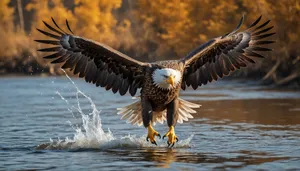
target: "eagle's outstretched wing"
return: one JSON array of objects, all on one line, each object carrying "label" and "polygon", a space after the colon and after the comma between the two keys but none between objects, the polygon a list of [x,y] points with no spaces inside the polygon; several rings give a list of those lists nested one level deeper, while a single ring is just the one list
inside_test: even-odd
[{"label": "eagle's outstretched wing", "polygon": [[[53,33],[48,32],[38,29],[37,30],[43,34],[55,39],[53,40],[34,40],[37,42],[45,44],[51,44],[57,46],[40,49],[37,51],[46,52],[52,52],[50,55],[43,57],[47,59],[52,59],[52,63],[63,63],[62,68],[66,69],[69,68],[75,74],[79,73],[79,77],[85,77],[86,82],[91,82],[97,86],[105,87],[106,90],[112,89],[115,94],[119,90],[120,95],[124,95],[129,89],[129,92],[133,97],[136,93],[137,89],[142,86],[142,82],[145,72],[143,71],[147,63],[140,62],[105,45],[100,43],[67,33],[60,28],[52,18],[53,23],[58,28],[54,28],[45,22],[44,23]],[[73,33],[70,28],[68,23],[66,20],[66,24],[70,32]]]},{"label": "eagle's outstretched wing", "polygon": [[229,74],[230,72],[240,68],[241,67],[246,67],[248,63],[256,63],[251,57],[264,58],[259,52],[264,51],[270,51],[272,50],[261,46],[268,44],[274,43],[274,41],[264,39],[276,33],[269,33],[268,31],[274,27],[269,25],[270,19],[260,25],[257,24],[261,21],[261,16],[253,23],[249,26],[247,30],[241,32],[237,32],[244,20],[244,15],[236,29],[232,32],[225,35],[221,37],[215,38],[202,45],[194,50],[189,54],[181,60],[187,65],[184,71],[183,78],[181,88],[184,89],[188,86],[192,86],[194,90],[198,88],[197,87],[222,77]]}]

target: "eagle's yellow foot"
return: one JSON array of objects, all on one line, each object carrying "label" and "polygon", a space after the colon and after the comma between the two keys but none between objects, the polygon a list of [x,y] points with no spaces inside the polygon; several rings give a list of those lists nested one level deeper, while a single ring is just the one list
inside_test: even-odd
[{"label": "eagle's yellow foot", "polygon": [[148,128],[148,134],[146,139],[148,142],[150,138],[150,142],[153,144],[157,145],[156,141],[155,140],[155,136],[159,136],[157,137],[161,138],[161,136],[157,131],[156,132],[150,124],[147,128]]},{"label": "eagle's yellow foot", "polygon": [[164,137],[168,137],[168,142],[167,140],[168,146],[173,147],[175,143],[175,141],[178,142],[178,139],[175,133],[174,126],[171,126],[169,129],[169,130],[163,137],[164,140]]}]

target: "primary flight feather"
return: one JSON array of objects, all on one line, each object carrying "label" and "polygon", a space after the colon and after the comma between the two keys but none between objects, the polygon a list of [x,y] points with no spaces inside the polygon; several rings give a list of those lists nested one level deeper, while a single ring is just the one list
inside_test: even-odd
[{"label": "primary flight feather", "polygon": [[238,30],[243,22],[244,16],[235,30],[230,33],[224,35],[210,40],[194,50],[185,57],[178,60],[159,61],[152,63],[141,62],[130,57],[110,47],[100,43],[74,35],[67,21],[66,24],[70,33],[66,32],[59,27],[52,18],[55,28],[44,22],[44,24],[53,32],[48,32],[38,29],[37,30],[43,34],[54,39],[48,40],[34,40],[40,43],[55,45],[55,46],[38,50],[42,52],[53,52],[44,58],[53,60],[51,63],[62,63],[62,68],[71,70],[75,74],[79,74],[79,77],[84,77],[87,82],[103,87],[107,90],[124,95],[128,92],[131,96],[135,96],[136,92],[140,88],[140,96],[138,101],[123,108],[120,108],[118,114],[122,114],[122,119],[127,119],[129,123],[143,125],[148,129],[147,141],[149,138],[151,143],[156,144],[155,136],[161,136],[153,129],[153,124],[157,122],[163,123],[166,120],[170,130],[164,136],[168,137],[167,144],[173,146],[178,139],[174,129],[177,122],[180,123],[194,117],[191,115],[197,112],[193,109],[201,106],[179,98],[179,94],[180,90],[190,86],[194,89],[227,75],[231,72],[242,67],[246,67],[250,63],[255,63],[254,59],[264,57],[260,52],[272,50],[263,46],[274,43],[274,41],[267,39],[275,33],[269,31],[274,27],[269,25],[270,19],[260,25],[261,16],[245,30],[240,32]]}]

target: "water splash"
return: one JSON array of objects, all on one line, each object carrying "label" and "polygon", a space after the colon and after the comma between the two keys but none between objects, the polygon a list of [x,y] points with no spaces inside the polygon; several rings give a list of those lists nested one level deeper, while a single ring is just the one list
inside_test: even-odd
[{"label": "water splash", "polygon": [[[153,147],[153,145],[146,141],[146,135],[139,137],[135,135],[129,135],[122,137],[117,138],[113,136],[112,132],[108,129],[107,133],[102,129],[102,125],[100,115],[101,111],[97,109],[95,104],[90,97],[80,90],[72,79],[65,73],[67,77],[72,84],[76,90],[76,105],[71,104],[58,90],[56,93],[67,105],[72,107],[67,108],[75,119],[74,110],[81,114],[82,126],[75,126],[69,121],[69,123],[75,131],[75,135],[71,139],[67,137],[63,140],[59,139],[55,140],[51,139],[49,143],[44,143],[37,146],[36,149],[62,150],[75,150],[96,149],[103,150],[107,149],[126,148],[134,148]],[[82,110],[81,105],[79,99],[80,96],[82,96],[89,101],[90,105],[91,112],[86,114]],[[176,144],[176,148],[185,148],[190,147],[190,142],[194,136],[192,134],[189,138],[180,141]],[[166,147],[166,142],[159,139],[158,138],[157,143],[159,147]]]}]

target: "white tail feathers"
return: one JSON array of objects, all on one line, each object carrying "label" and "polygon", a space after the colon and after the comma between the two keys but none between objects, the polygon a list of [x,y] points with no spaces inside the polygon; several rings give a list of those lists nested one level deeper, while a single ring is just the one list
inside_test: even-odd
[{"label": "white tail feathers", "polygon": [[[138,97],[139,100],[129,105],[122,108],[117,108],[118,112],[117,114],[121,114],[122,115],[121,119],[127,119],[127,123],[135,124],[139,126],[143,125],[142,114],[141,115],[142,108],[141,103],[139,98]],[[187,120],[193,118],[192,114],[196,113],[196,111],[192,109],[194,108],[198,108],[202,105],[195,104],[179,98],[178,100],[179,100],[178,117],[177,122],[179,123],[183,123],[183,121],[189,121]],[[162,124],[166,119],[166,110],[165,110],[161,112],[153,112],[153,119],[152,124],[156,125],[156,121]]]}]

